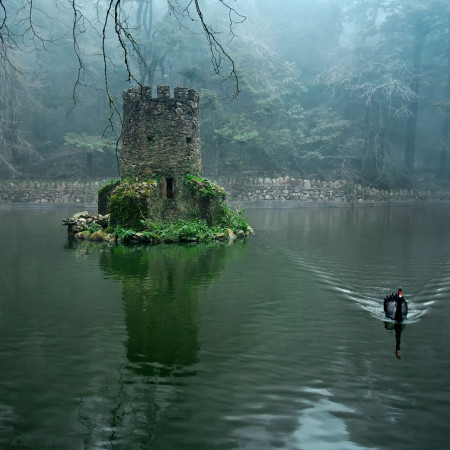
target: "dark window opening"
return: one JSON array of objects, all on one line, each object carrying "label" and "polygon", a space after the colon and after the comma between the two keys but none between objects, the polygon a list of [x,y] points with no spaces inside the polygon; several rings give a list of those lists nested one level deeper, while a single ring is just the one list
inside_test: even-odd
[{"label": "dark window opening", "polygon": [[192,137],[186,137],[186,142],[187,144],[191,144],[193,139]]},{"label": "dark window opening", "polygon": [[166,198],[173,198],[173,178],[166,178]]}]

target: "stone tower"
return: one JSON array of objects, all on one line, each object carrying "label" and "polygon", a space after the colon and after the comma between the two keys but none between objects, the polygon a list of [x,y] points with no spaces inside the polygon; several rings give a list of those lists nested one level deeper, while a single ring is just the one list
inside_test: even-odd
[{"label": "stone tower", "polygon": [[152,87],[127,89],[123,94],[123,110],[124,118],[122,156],[122,172],[124,177],[130,177],[142,179],[148,179],[155,176],[164,181],[167,195],[174,194],[180,182],[184,181],[186,174],[195,174],[201,172],[201,155],[199,125],[199,95],[195,90],[179,87],[174,88],[174,97],[170,98],[170,86],[157,86],[157,98],[152,98]]},{"label": "stone tower", "polygon": [[[216,224],[223,210],[221,202],[225,200],[225,192],[218,187],[214,195],[205,191],[203,183],[193,187],[187,180],[187,175],[199,175],[201,171],[201,152],[199,128],[199,94],[194,90],[181,87],[175,88],[173,99],[170,95],[170,86],[158,86],[156,99],[152,97],[152,87],[131,88],[123,92],[123,122],[121,159],[124,182],[117,181],[102,188],[99,192],[98,210],[102,215],[111,212],[111,225],[124,224],[124,218],[114,211],[126,211],[124,204],[115,209],[110,206],[127,201],[126,189],[134,194],[133,204],[140,204],[139,220],[143,215],[154,222],[166,222],[180,219],[187,220],[204,219],[210,224]],[[135,192],[140,182],[143,190],[139,195]],[[135,182],[135,188],[130,187]]]}]

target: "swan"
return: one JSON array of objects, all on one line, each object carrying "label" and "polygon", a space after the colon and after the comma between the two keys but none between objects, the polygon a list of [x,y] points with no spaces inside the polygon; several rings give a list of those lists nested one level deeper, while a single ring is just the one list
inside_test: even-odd
[{"label": "swan", "polygon": [[405,300],[402,294],[402,288],[403,287],[399,286],[396,294],[393,293],[385,297],[384,302],[384,310],[386,317],[396,321],[397,322],[401,322],[406,319],[408,310],[407,302]]}]

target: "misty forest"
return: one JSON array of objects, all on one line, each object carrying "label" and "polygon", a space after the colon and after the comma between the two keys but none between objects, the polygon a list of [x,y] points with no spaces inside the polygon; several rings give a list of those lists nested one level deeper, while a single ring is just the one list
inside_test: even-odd
[{"label": "misty forest", "polygon": [[399,450],[448,448],[450,311],[450,0],[0,0],[0,449],[116,449]]},{"label": "misty forest", "polygon": [[216,0],[0,0],[0,177],[4,179],[29,179],[64,180],[118,178],[119,170],[122,90],[139,85],[185,86],[199,90],[203,169],[208,176],[276,176],[313,177],[324,180],[344,179],[379,188],[406,187],[419,183],[445,183],[450,175],[450,4],[445,0],[293,0],[280,2],[267,0],[232,1]]}]

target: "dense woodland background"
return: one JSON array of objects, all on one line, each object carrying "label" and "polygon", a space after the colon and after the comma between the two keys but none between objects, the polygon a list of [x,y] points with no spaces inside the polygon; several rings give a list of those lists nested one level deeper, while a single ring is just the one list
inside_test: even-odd
[{"label": "dense woodland background", "polygon": [[[119,177],[115,143],[120,136],[121,91],[136,84],[186,86],[200,91],[202,151],[204,174],[211,177],[291,176],[349,180],[381,188],[410,186],[416,183],[447,183],[450,179],[450,9],[449,0],[284,0],[229,0],[180,1],[159,0],[121,1],[0,0],[0,179],[66,179],[115,178]],[[197,7],[226,53],[218,53],[222,77],[216,73],[217,60],[211,61],[211,41],[191,7]],[[122,36],[133,35],[127,42],[118,42],[117,24],[126,24]],[[233,75],[233,61],[239,85]],[[112,17],[107,24],[101,17]],[[122,15],[117,19],[117,4]],[[136,47],[143,58],[136,57]]]}]

